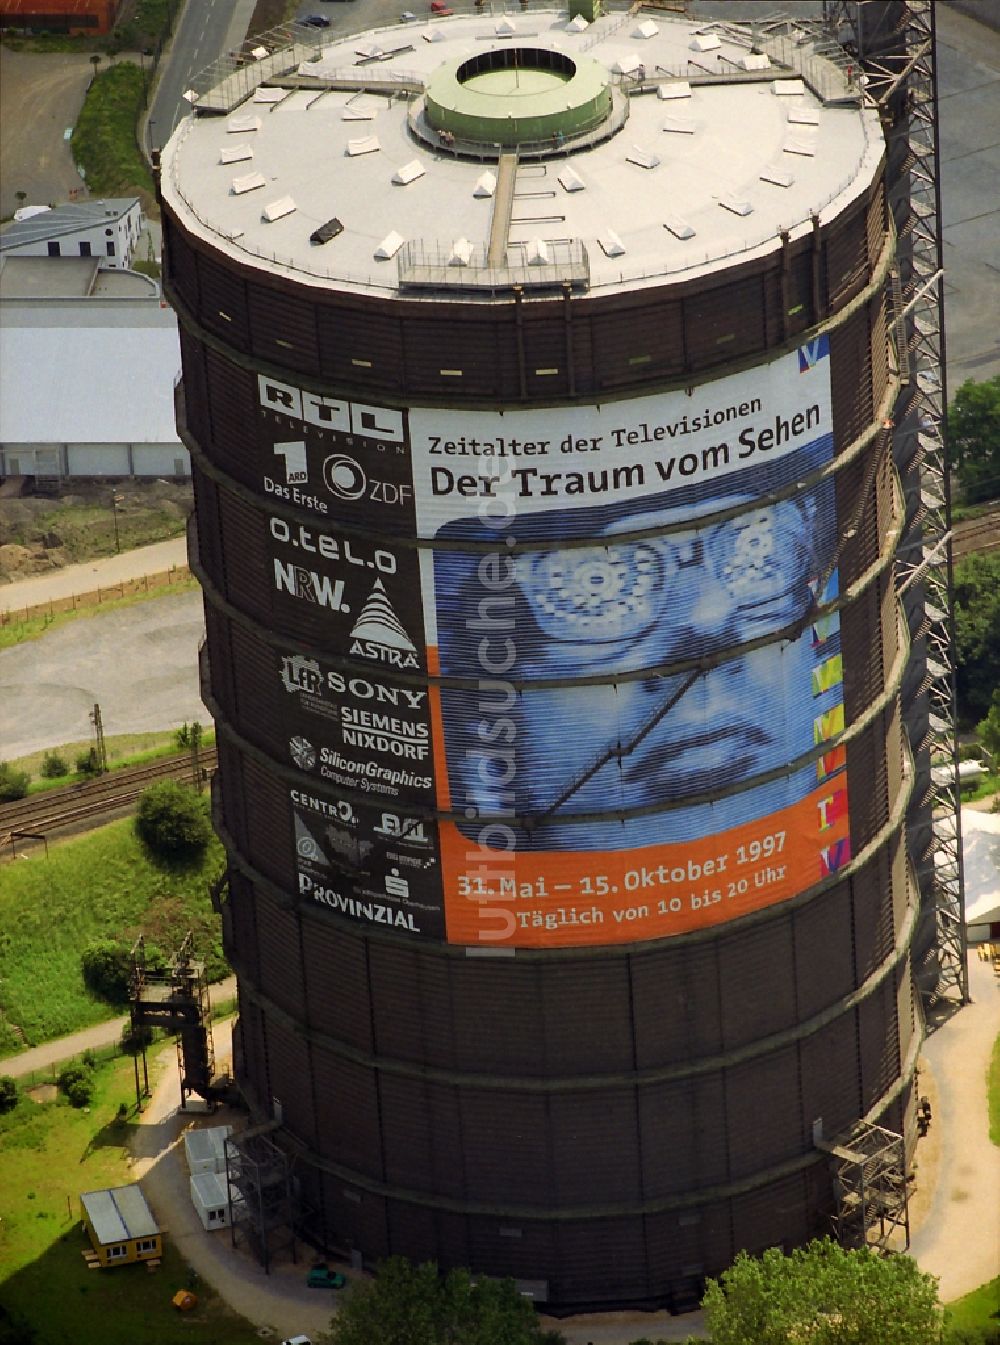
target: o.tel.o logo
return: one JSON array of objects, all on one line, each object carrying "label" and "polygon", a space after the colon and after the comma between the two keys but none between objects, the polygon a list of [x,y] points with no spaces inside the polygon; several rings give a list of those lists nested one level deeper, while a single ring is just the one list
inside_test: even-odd
[{"label": "o.tel.o logo", "polygon": [[345,500],[357,500],[365,494],[368,480],[361,465],[353,458],[345,454],[334,454],[325,459],[322,470],[324,482],[330,493],[336,497]]}]

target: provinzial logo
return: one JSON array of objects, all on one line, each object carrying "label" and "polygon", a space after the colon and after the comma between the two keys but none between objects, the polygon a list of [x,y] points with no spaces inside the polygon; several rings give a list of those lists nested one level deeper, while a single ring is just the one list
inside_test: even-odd
[{"label": "provinzial logo", "polygon": [[417,667],[416,648],[394,610],[381,580],[377,580],[351,631],[351,653],[379,660],[403,668]]}]

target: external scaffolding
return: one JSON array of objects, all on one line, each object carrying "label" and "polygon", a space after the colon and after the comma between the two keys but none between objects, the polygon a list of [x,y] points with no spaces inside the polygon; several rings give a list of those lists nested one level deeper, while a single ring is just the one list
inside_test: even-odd
[{"label": "external scaffolding", "polygon": [[899,240],[898,269],[893,279],[896,353],[902,384],[894,419],[894,456],[906,497],[905,524],[897,555],[897,590],[904,605],[919,673],[903,690],[905,720],[916,765],[916,784],[908,818],[908,840],[928,929],[918,941],[917,979],[927,1003],[969,1001],[962,858],[953,628],[953,571],[951,537],[950,463],[945,431],[947,409],[934,7],[930,0],[824,0],[824,25],[858,61],[864,73],[865,97],[879,110],[887,138],[889,203]]},{"label": "external scaffolding", "polygon": [[291,1159],[274,1141],[272,1135],[278,1128],[278,1121],[272,1120],[228,1137],[225,1142],[227,1186],[232,1246],[247,1245],[266,1273],[270,1273],[271,1264],[277,1254],[288,1251],[293,1262],[297,1261],[296,1232],[298,1221],[297,1197]]},{"label": "external scaffolding", "polygon": [[823,1145],[831,1156],[837,1205],[833,1221],[835,1234],[841,1246],[854,1249],[869,1248],[883,1253],[907,1251],[910,1240],[905,1144],[902,1136],[877,1125],[861,1122],[843,1142]]}]

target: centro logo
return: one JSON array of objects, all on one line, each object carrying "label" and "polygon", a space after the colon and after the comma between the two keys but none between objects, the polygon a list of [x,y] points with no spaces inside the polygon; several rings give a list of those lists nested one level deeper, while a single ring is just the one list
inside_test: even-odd
[{"label": "centro logo", "polygon": [[258,377],[260,405],[264,408],[319,427],[371,439],[400,443],[404,441],[403,412],[393,409],[348,402],[340,399],[325,397],[268,378],[261,373]]}]

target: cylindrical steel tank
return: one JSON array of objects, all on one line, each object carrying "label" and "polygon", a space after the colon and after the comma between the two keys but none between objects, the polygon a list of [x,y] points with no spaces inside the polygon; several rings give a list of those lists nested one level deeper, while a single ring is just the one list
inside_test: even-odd
[{"label": "cylindrical steel tank", "polygon": [[[240,985],[239,1080],[257,1118],[278,1118],[280,1142],[294,1154],[310,1236],[372,1262],[392,1252],[519,1278],[551,1306],[681,1302],[740,1250],[794,1244],[825,1228],[834,1202],[826,1144],[865,1117],[908,1135],[917,1030],[909,956],[915,900],[902,834],[910,781],[898,697],[909,641],[890,582],[901,504],[889,446],[895,385],[886,315],[892,250],[878,121],[833,65],[760,69],[732,37],[687,65],[695,30],[679,20],[609,24],[606,34],[535,15],[524,59],[476,60],[547,99],[554,71],[599,63],[609,80],[605,121],[518,147],[441,136],[419,98],[439,63],[518,41],[489,17],[441,21],[400,52],[397,31],[372,34],[359,73],[343,40],[317,53],[275,52],[208,88],[164,152],[161,173],[166,291],[181,320],[183,367],[177,422],[195,463],[192,563],[204,586],[208,635],[203,681],[219,729],[217,820],[231,863],[224,941]],[[479,88],[474,118],[502,117],[521,85]],[[330,242],[308,242],[334,216]]]}]

